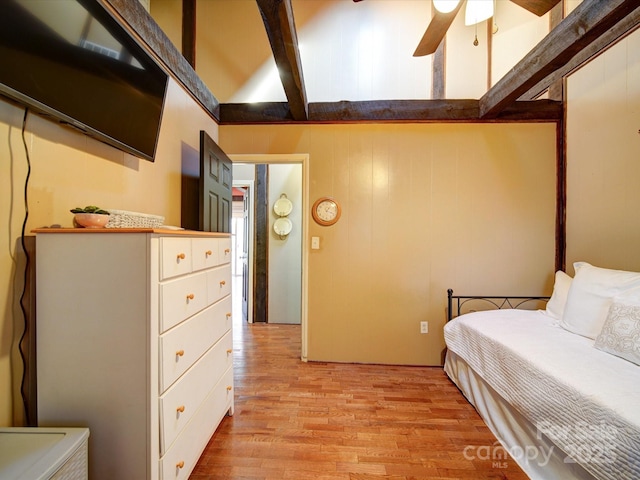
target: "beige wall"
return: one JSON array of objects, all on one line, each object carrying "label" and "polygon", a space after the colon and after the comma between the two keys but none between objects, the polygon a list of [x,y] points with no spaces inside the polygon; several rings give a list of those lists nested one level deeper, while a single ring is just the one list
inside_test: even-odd
[{"label": "beige wall", "polygon": [[600,266],[627,270],[640,271],[640,135],[640,29],[569,77],[567,84],[568,97],[567,126],[567,272],[573,275],[573,261],[587,261]]},{"label": "beige wall", "polygon": [[[447,287],[466,294],[550,294],[555,258],[555,126],[544,124],[493,125],[408,125],[220,126],[220,144],[228,154],[310,154],[310,204],[323,194],[335,197],[343,205],[342,217],[334,227],[321,227],[310,221],[310,236],[321,237],[321,250],[309,250],[308,356],[309,360],[436,365],[441,363]],[[429,334],[419,334],[419,322],[429,320]]]},{"label": "beige wall", "polygon": [[174,45],[180,52],[182,47],[182,0],[149,0],[150,6],[149,11],[154,21],[158,24]]},{"label": "beige wall", "polygon": [[[25,137],[29,151],[32,169],[28,187],[29,215],[26,228],[28,234],[33,228],[55,224],[71,227],[72,217],[69,208],[94,204],[104,207],[163,215],[167,224],[180,225],[181,152],[184,143],[194,149],[199,149],[199,130],[204,129],[216,140],[218,136],[217,125],[175,82],[171,81],[165,105],[156,160],[152,163],[139,159],[32,114],[28,115]],[[18,302],[23,286],[24,256],[18,244],[25,211],[23,204],[23,189],[27,172],[26,158],[20,131],[24,110],[0,99],[0,222],[3,234],[0,238],[0,426],[20,425],[22,421],[22,406],[19,392],[22,369],[17,343],[23,330],[23,321]],[[97,294],[97,302],[110,301]]]},{"label": "beige wall", "polygon": [[549,33],[549,12],[541,17],[532,14],[525,9],[512,2],[499,1],[494,3],[496,10],[495,21],[498,26],[498,31],[492,35],[492,52],[491,85],[495,84],[506,74],[538,43]]}]

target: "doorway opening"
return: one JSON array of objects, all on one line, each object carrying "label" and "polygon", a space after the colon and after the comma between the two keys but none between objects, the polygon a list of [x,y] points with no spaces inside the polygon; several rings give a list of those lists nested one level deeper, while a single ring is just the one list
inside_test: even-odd
[{"label": "doorway opening", "polygon": [[[277,178],[271,183],[266,204],[261,206],[267,219],[267,229],[262,235],[268,235],[269,253],[271,260],[267,290],[273,313],[268,314],[274,318],[273,323],[301,323],[301,359],[306,362],[307,355],[308,221],[308,155],[303,154],[287,155],[229,155],[233,163],[233,185],[246,200],[234,204],[232,233],[236,255],[232,265],[234,276],[234,315],[246,315],[246,320],[251,323],[258,313],[262,313],[263,304],[254,305],[257,289],[264,296],[264,289],[260,284],[256,287],[256,266],[262,261],[268,262],[269,256],[265,259],[255,258],[256,227],[252,217],[257,207],[252,204],[255,197],[255,191],[260,189],[257,179],[251,172],[258,165],[265,165],[275,172],[288,172],[287,165],[293,166],[293,177],[297,177],[298,186],[294,188],[288,179]],[[273,203],[283,195],[292,195],[296,200],[290,218],[293,228],[289,234],[283,235],[272,227],[279,215],[274,213]],[[297,253],[287,259],[297,242]],[[297,314],[300,322],[286,321]],[[297,287],[291,287],[291,279],[297,280]],[[248,209],[248,222],[245,214],[239,211]],[[246,306],[241,303],[246,298]]]},{"label": "doorway opening", "polygon": [[232,312],[233,318],[239,318],[243,322],[253,322],[253,302],[248,301],[252,292],[249,269],[250,265],[249,258],[249,240],[252,234],[250,227],[248,212],[253,208],[253,181],[246,182],[234,182],[232,189],[232,212],[231,225],[232,247],[232,273],[233,299]]}]

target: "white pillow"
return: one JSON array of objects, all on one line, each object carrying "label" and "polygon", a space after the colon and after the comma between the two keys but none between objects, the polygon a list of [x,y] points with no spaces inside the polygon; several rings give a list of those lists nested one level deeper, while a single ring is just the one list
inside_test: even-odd
[{"label": "white pillow", "polygon": [[572,277],[559,269],[555,274],[555,281],[552,295],[546,306],[546,314],[558,320],[562,319],[569,291],[572,281]]},{"label": "white pillow", "polygon": [[606,269],[593,266],[585,262],[575,262],[574,266],[576,273],[570,286],[564,311],[560,325],[568,331],[593,339],[599,334],[606,319],[608,311],[614,297],[635,288],[640,288],[640,273]]},{"label": "white pillow", "polygon": [[614,301],[610,307],[604,324],[602,330],[595,340],[594,347],[608,353],[615,355],[638,365],[640,365],[640,306],[636,305],[630,305]]}]

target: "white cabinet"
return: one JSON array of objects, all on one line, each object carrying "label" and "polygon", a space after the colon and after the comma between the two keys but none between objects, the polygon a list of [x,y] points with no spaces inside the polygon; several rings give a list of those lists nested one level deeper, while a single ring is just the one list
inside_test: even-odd
[{"label": "white cabinet", "polygon": [[60,230],[37,230],[37,342],[38,422],[41,427],[78,426],[89,428],[89,473],[92,480],[108,479],[163,480],[186,479],[224,415],[233,413],[233,394],[230,243],[229,234],[140,230]]},{"label": "white cabinet", "polygon": [[32,479],[37,480],[88,480],[88,446],[89,430],[85,428],[43,428],[15,427],[13,428],[0,428],[0,478],[6,480]]}]

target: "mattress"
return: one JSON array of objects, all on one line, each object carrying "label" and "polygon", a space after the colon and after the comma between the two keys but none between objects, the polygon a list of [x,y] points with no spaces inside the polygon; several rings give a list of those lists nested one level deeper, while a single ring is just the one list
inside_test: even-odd
[{"label": "mattress", "polygon": [[[535,425],[530,422],[509,404],[464,361],[453,352],[449,350],[446,355],[444,370],[476,409],[490,430],[494,433],[502,448],[494,444],[489,446],[485,445],[470,449],[467,453],[475,459],[483,460],[493,469],[502,468],[501,459],[505,462],[515,460],[531,480],[596,480],[595,476],[584,470],[578,463],[565,463],[567,455],[546,436],[540,434]],[[509,454],[510,458],[506,457],[505,452]]]},{"label": "mattress", "polygon": [[556,321],[542,312],[507,309],[472,313],[458,317],[445,325],[445,340],[449,349],[462,359],[507,402],[520,414],[535,426],[540,436],[547,439],[564,453],[566,463],[576,463],[595,477],[606,479],[640,479],[640,367],[624,360],[594,348],[592,340],[569,332],[556,325]]}]

